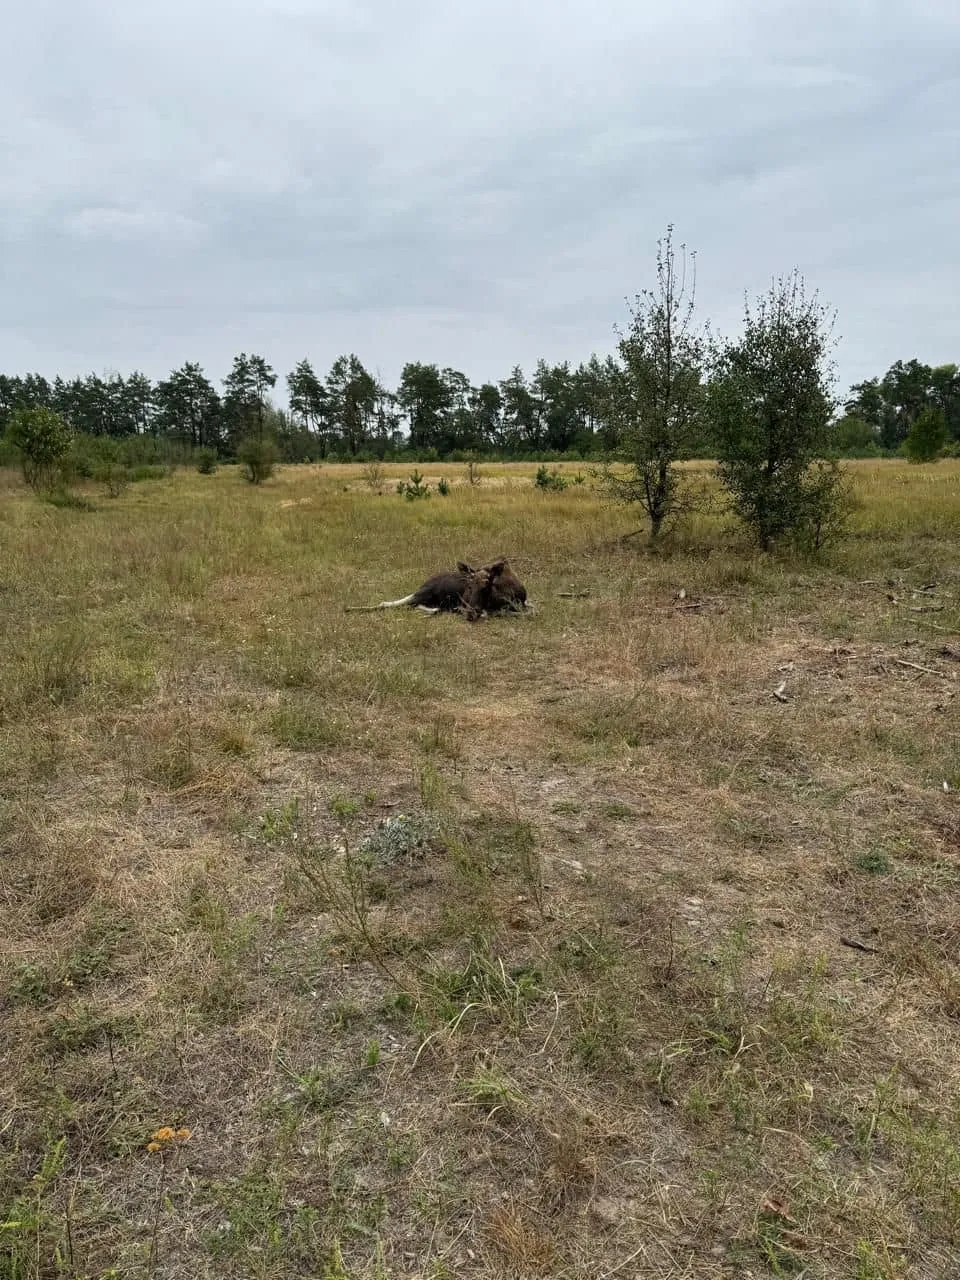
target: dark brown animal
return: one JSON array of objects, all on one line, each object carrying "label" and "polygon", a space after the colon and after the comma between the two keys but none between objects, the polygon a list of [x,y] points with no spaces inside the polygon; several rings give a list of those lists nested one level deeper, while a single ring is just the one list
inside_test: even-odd
[{"label": "dark brown animal", "polygon": [[463,610],[468,620],[475,621],[483,616],[507,611],[518,612],[529,607],[525,587],[516,577],[505,558],[471,572],[470,582],[463,596]]},{"label": "dark brown animal", "polygon": [[401,598],[366,607],[368,611],[405,606],[431,613],[446,612],[462,612],[473,621],[484,614],[531,609],[525,588],[513,572],[505,557],[476,569],[463,562],[458,562],[456,570],[442,572],[430,578],[411,594]]}]

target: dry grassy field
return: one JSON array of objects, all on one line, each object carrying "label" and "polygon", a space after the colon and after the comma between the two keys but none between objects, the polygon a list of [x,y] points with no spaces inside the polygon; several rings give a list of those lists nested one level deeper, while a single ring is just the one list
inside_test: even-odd
[{"label": "dry grassy field", "polygon": [[[392,488],[374,494],[359,467],[287,468],[256,490],[232,468],[142,482],[84,512],[42,504],[8,471],[0,485],[0,1279],[77,1277],[558,1278],[805,1277],[893,1280],[960,1276],[960,463],[915,467],[887,461],[851,464],[860,505],[847,541],[819,563],[757,556],[720,517],[700,518],[656,558],[624,535],[635,525],[588,482],[554,494],[535,490],[532,466],[486,466],[476,487],[454,465],[423,468],[452,491],[407,503]],[[403,610],[366,614],[342,609],[404,594],[440,567],[508,554],[538,607],[533,615],[470,623]]]}]

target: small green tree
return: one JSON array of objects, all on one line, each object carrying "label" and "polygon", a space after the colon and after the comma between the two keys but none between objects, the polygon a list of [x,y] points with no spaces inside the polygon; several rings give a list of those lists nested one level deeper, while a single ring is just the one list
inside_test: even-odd
[{"label": "small green tree", "polygon": [[539,465],[534,481],[534,486],[543,491],[561,491],[567,488],[567,481],[563,474],[557,469],[550,470],[545,463]]},{"label": "small green tree", "polygon": [[651,545],[656,543],[666,522],[688,504],[689,494],[684,494],[676,462],[686,455],[696,433],[702,401],[701,376],[706,343],[694,323],[695,285],[695,255],[689,255],[690,277],[688,282],[686,247],[681,244],[679,260],[672,244],[673,227],[668,225],[666,237],[657,242],[657,287],[637,296],[628,332],[619,339],[619,361],[612,375],[609,391],[608,412],[614,437],[620,441],[615,455],[630,466],[626,478],[607,471],[605,484],[619,501],[639,504],[649,521]]},{"label": "small green tree", "polygon": [[904,442],[903,451],[912,463],[919,463],[935,461],[946,444],[948,435],[945,415],[939,407],[927,406],[917,415]]},{"label": "small green tree", "polygon": [[880,452],[877,432],[871,424],[856,414],[846,413],[832,426],[832,446],[838,454],[850,457],[868,457],[877,456]]},{"label": "small green tree", "polygon": [[72,442],[72,434],[68,425],[60,414],[46,407],[20,408],[13,411],[7,433],[9,441],[18,449],[25,480],[35,491],[53,487],[59,469],[66,458]]},{"label": "small green tree", "polygon": [[260,485],[273,474],[278,455],[276,444],[268,434],[260,438],[252,434],[242,441],[237,452],[238,461],[244,468],[245,477],[251,484]]},{"label": "small green tree", "polygon": [[732,496],[734,508],[764,550],[786,538],[817,548],[838,534],[851,501],[844,476],[831,458],[832,376],[833,318],[815,296],[807,298],[802,278],[797,271],[775,282],[753,309],[747,303],[743,335],[716,348],[708,403],[718,448],[719,471],[722,482]]},{"label": "small green tree", "polygon": [[430,487],[416,468],[412,471],[409,481],[400,481],[397,486],[397,493],[409,501],[430,497]]}]

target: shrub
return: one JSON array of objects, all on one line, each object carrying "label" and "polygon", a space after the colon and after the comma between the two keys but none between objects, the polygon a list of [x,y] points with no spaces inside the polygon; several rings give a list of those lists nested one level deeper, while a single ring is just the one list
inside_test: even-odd
[{"label": "shrub", "polygon": [[13,412],[8,430],[8,438],[19,452],[25,480],[35,491],[50,488],[54,483],[60,466],[70,450],[72,435],[68,425],[61,415],[47,408],[20,409]]},{"label": "shrub", "polygon": [[937,459],[947,442],[947,428],[944,414],[941,409],[930,406],[919,412],[903,444],[903,452],[912,463],[932,462]]},{"label": "shrub", "polygon": [[450,491],[449,485],[445,478],[442,478],[438,481],[437,488],[438,493],[442,496],[448,496]]},{"label": "shrub", "polygon": [[430,496],[430,486],[424,483],[424,478],[415,467],[408,481],[398,482],[397,493],[403,496],[406,500],[411,501]]},{"label": "shrub", "polygon": [[376,494],[382,494],[384,486],[384,469],[382,460],[373,458],[366,462],[363,468],[363,478],[369,489]]},{"label": "shrub", "polygon": [[277,449],[275,443],[268,437],[258,438],[252,435],[242,442],[237,452],[238,460],[244,468],[245,478],[254,485],[259,485],[273,474],[277,459]]},{"label": "shrub", "polygon": [[64,485],[57,485],[43,494],[43,500],[57,508],[78,510],[88,512],[92,512],[96,510],[95,504],[82,495],[72,492]]},{"label": "shrub", "polygon": [[534,482],[535,487],[545,491],[563,491],[567,486],[567,479],[556,469],[549,471],[545,463],[538,467]]},{"label": "shrub", "polygon": [[781,541],[817,548],[840,534],[850,503],[849,489],[836,462],[824,461],[832,451],[831,426],[832,413],[830,352],[832,322],[816,297],[807,298],[801,276],[797,273],[776,282],[753,310],[747,306],[743,336],[717,349],[707,399],[718,445],[719,474],[736,511],[761,547],[768,550]]},{"label": "shrub", "polygon": [[206,475],[212,474],[216,471],[217,467],[218,458],[216,450],[206,447],[198,449],[195,455],[195,463],[197,471],[201,474]]},{"label": "shrub", "polygon": [[146,464],[141,464],[133,467],[129,474],[133,482],[167,478],[171,473],[172,468],[164,465]]}]

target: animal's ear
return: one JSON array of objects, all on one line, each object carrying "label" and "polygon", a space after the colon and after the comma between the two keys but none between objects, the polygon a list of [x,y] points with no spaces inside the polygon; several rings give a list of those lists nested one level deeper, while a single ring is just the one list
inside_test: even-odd
[{"label": "animal's ear", "polygon": [[470,575],[474,572],[471,566],[464,562],[457,562],[457,569],[462,573]]},{"label": "animal's ear", "polygon": [[507,562],[504,557],[487,566],[487,571],[491,582],[501,575],[507,567]]}]

